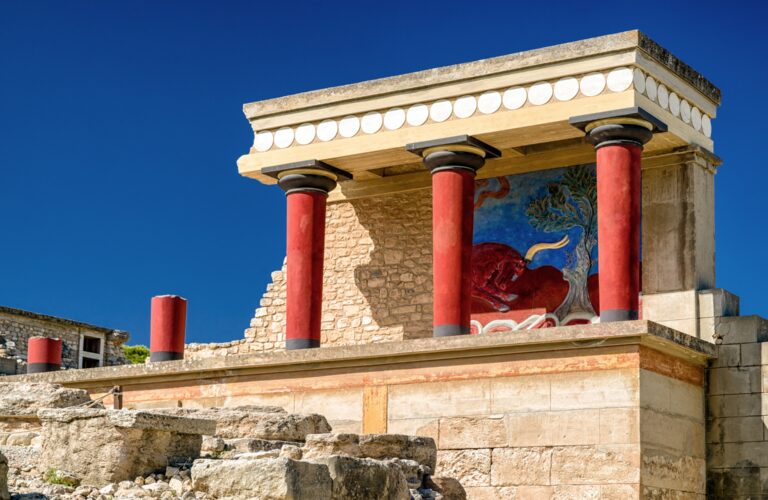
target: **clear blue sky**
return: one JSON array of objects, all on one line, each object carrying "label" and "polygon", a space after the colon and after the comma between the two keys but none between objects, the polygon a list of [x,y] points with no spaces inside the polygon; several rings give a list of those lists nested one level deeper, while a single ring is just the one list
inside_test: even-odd
[{"label": "clear blue sky", "polygon": [[720,87],[725,96],[713,129],[717,152],[725,162],[716,178],[718,285],[742,296],[742,312],[768,315],[765,206],[768,168],[764,155],[766,139],[766,8],[762,2],[449,2],[319,2],[0,1],[0,304],[130,330],[135,344],[148,342],[149,302],[153,294],[174,293],[189,298],[188,341],[223,341],[241,338],[273,270],[280,267],[284,253],[284,203],[281,191],[238,176],[235,161],[254,140],[240,107],[246,102],[515,52],[639,27]]}]

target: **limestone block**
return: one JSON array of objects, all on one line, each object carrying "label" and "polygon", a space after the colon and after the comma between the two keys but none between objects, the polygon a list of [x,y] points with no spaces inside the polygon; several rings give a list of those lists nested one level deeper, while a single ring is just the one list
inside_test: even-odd
[{"label": "limestone block", "polygon": [[708,375],[709,385],[708,392],[713,395],[757,393],[761,392],[761,367],[756,366],[750,367],[739,367],[713,368],[708,370]]},{"label": "limestone block", "polygon": [[551,380],[551,410],[563,410],[593,408],[622,407],[636,406],[639,399],[639,382],[636,369],[618,369],[616,370],[603,370],[587,372],[571,372],[553,376]]},{"label": "limestone block", "polygon": [[179,408],[156,410],[161,413],[212,420],[216,422],[215,436],[228,439],[241,438],[253,438],[267,440],[290,441],[304,441],[307,434],[326,433],[332,429],[323,415],[313,414],[305,415],[285,412],[282,408],[267,406],[243,406],[231,408],[209,408],[201,409]]},{"label": "limestone block", "polygon": [[640,438],[640,413],[638,408],[609,408],[600,410],[599,434],[600,432],[599,442],[602,444],[627,444],[638,443]]},{"label": "limestone block", "polygon": [[437,441],[438,439],[438,425],[439,419],[435,418],[427,418],[425,419],[390,419],[387,424],[387,431],[392,433],[430,437]]},{"label": "limestone block", "polygon": [[8,463],[6,457],[0,453],[0,500],[9,500],[10,497],[7,485],[8,467]]},{"label": "limestone block", "polygon": [[432,438],[391,434],[371,434],[365,435],[329,433],[308,435],[303,450],[303,458],[308,459],[316,459],[334,455],[378,459],[391,459],[398,458],[406,460],[413,460],[434,470],[436,462],[436,444]]},{"label": "limestone block", "polygon": [[[763,352],[767,343],[752,343],[748,344],[740,344],[740,364],[743,366],[756,366],[763,365]],[[719,356],[719,349],[718,354]]]},{"label": "limestone block", "polygon": [[600,486],[601,492],[601,500],[619,500],[640,499],[639,484],[604,484]]},{"label": "limestone block", "polygon": [[[465,489],[467,498],[471,500],[490,500],[509,499],[520,500],[519,487],[504,487],[482,486],[476,487],[466,487]],[[545,492],[544,496],[540,496],[539,498],[549,498],[549,492]],[[528,497],[532,500],[536,497]]]},{"label": "limestone block", "polygon": [[285,445],[296,446],[301,446],[302,443],[297,441],[282,441],[246,438],[239,438],[237,439],[228,439],[224,440],[224,447],[222,451],[224,451],[224,457],[230,454],[237,454],[258,452],[262,451],[281,450]]},{"label": "limestone block", "polygon": [[522,485],[549,485],[552,454],[552,448],[497,448],[492,451],[491,466],[491,484],[495,486]]},{"label": "limestone block", "polygon": [[757,394],[719,395],[712,395],[707,397],[707,407],[708,415],[713,418],[726,417],[749,416],[757,416],[762,414],[762,395]]},{"label": "limestone block", "polygon": [[299,461],[286,458],[274,458],[258,460],[215,460],[201,459],[194,462],[191,472],[194,490],[206,493],[215,498],[258,498],[262,500],[314,500],[332,498],[333,483],[327,467],[323,464]]},{"label": "limestone block", "polygon": [[760,441],[764,441],[764,419],[768,417],[754,416],[747,416],[745,417],[730,417],[714,418],[707,421],[707,443],[713,443]]},{"label": "limestone block", "polygon": [[739,316],[740,312],[740,301],[738,296],[729,292],[724,289],[710,289],[708,290],[701,290],[698,292],[699,312],[699,316],[704,318],[709,317]]},{"label": "limestone block", "polygon": [[679,490],[704,494],[706,489],[706,464],[704,458],[695,458],[687,456],[676,456],[654,450],[644,449],[642,459],[642,470],[641,470],[643,486],[674,490]]},{"label": "limestone block", "polygon": [[492,380],[490,385],[491,395],[491,413],[498,413],[544,411],[550,409],[550,376],[544,375],[528,376],[508,377]]},{"label": "limestone block", "polygon": [[389,418],[395,419],[463,416],[486,415],[490,413],[490,381],[486,380],[448,381],[400,385],[390,387],[388,392],[390,413]]},{"label": "limestone block", "polygon": [[643,294],[642,299],[642,318],[656,322],[666,322],[676,320],[697,319],[697,305],[698,295],[696,290],[685,290],[687,291],[647,294]]},{"label": "limestone block", "polygon": [[469,498],[473,498],[469,491],[469,487],[476,486],[490,486],[491,462],[491,449],[474,449],[472,450],[439,450],[437,456],[437,462],[435,473],[441,476],[456,478],[467,490]]},{"label": "limestone block", "polygon": [[733,344],[763,342],[768,341],[768,321],[758,316],[740,316],[720,318],[717,322],[715,328],[718,341],[724,344]]},{"label": "limestone block", "polygon": [[[314,413],[322,415],[330,421],[330,427],[339,432],[361,432],[363,417],[363,390],[358,388],[338,390],[297,392],[294,396],[294,410],[298,413]],[[330,428],[326,430],[318,430],[309,433],[321,433],[330,432]]]},{"label": "limestone block", "polygon": [[[39,409],[46,408],[61,408],[70,407],[89,402],[92,400],[87,391],[80,389],[65,388],[58,384],[44,383],[10,382],[0,382],[0,416],[35,417]],[[103,408],[100,402],[97,406]]]},{"label": "limestone block", "polygon": [[[741,365],[741,348],[740,344],[725,344],[717,346],[717,357],[712,364],[713,367],[735,367]],[[754,346],[759,344],[750,344]]]},{"label": "limestone block", "polygon": [[703,422],[704,418],[704,388],[647,370],[640,370],[640,379],[642,390],[640,403],[642,407],[652,409],[664,413],[683,416]]},{"label": "limestone block", "polygon": [[584,410],[559,411],[509,414],[506,417],[508,442],[509,446],[516,447],[597,444],[600,439],[600,409]]},{"label": "limestone block", "polygon": [[551,481],[553,485],[566,484],[640,483],[640,445],[599,445],[597,446],[571,446],[554,448],[552,458]]},{"label": "limestone block", "polygon": [[439,420],[439,445],[440,449],[493,448],[507,445],[507,432],[503,415],[486,417],[466,417],[444,418]]},{"label": "limestone block", "polygon": [[641,412],[640,425],[640,433],[643,446],[651,446],[674,455],[688,455],[703,458],[705,454],[705,427],[703,422],[697,422],[677,416],[646,409]]},{"label": "limestone block", "polygon": [[62,409],[38,410],[38,415],[43,424],[42,431],[43,442],[39,463],[43,470],[53,469],[69,471],[79,476],[83,484],[101,486],[107,483],[131,479],[166,467],[170,459],[182,458],[187,459],[199,456],[203,434],[213,434],[216,422],[206,420],[166,415],[134,410]]},{"label": "limestone block", "polygon": [[552,500],[600,500],[603,498],[600,486],[594,485],[560,485],[553,488]]},{"label": "limestone block", "polygon": [[357,458],[342,456],[332,456],[324,461],[328,468],[333,484],[332,499],[345,500],[366,500],[371,499],[394,500],[410,500],[411,496],[406,479],[400,467],[395,463],[364,458]]}]

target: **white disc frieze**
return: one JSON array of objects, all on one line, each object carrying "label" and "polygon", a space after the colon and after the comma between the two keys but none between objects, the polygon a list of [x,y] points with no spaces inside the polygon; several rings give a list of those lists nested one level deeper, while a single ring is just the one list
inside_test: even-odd
[{"label": "white disc frieze", "polygon": [[504,92],[503,97],[503,103],[504,107],[508,109],[513,110],[517,109],[521,107],[525,104],[527,97],[526,90],[522,87],[515,87],[509,89]]},{"label": "white disc frieze", "polygon": [[268,151],[272,147],[273,143],[273,133],[270,131],[260,131],[255,135],[254,148],[259,152],[263,152]]},{"label": "white disc frieze", "polygon": [[613,92],[621,92],[628,89],[633,82],[633,71],[625,67],[617,68],[608,73],[607,80],[607,88]]},{"label": "white disc frieze", "polygon": [[580,89],[583,95],[590,97],[598,95],[604,90],[606,83],[604,75],[600,73],[593,73],[583,76],[580,83]]},{"label": "white disc frieze", "polygon": [[693,107],[691,111],[691,123],[695,130],[701,131],[702,123],[702,116],[701,112],[697,107]]},{"label": "white disc frieze", "polygon": [[356,135],[360,128],[360,120],[355,116],[348,116],[343,118],[342,118],[339,124],[339,131],[340,135],[346,138],[352,137]]},{"label": "white disc frieze", "polygon": [[404,124],[406,119],[406,115],[405,111],[401,108],[394,108],[387,111],[384,116],[384,127],[389,130],[395,130],[401,128]]},{"label": "white disc frieze", "polygon": [[672,92],[669,96],[669,109],[673,116],[679,117],[680,113],[680,100],[676,93]]},{"label": "white disc frieze", "polygon": [[707,138],[711,137],[712,131],[711,118],[706,114],[702,116],[702,120],[701,124],[702,132]]},{"label": "white disc frieze", "polygon": [[663,109],[668,109],[669,103],[669,93],[667,87],[662,84],[658,86],[657,92],[658,96],[657,101]]},{"label": "white disc frieze", "polygon": [[294,137],[294,130],[289,127],[282,127],[275,132],[274,137],[274,144],[279,148],[283,149],[289,147],[293,143]]},{"label": "white disc frieze", "polygon": [[547,82],[539,82],[531,86],[528,91],[528,99],[531,104],[536,105],[543,105],[550,101],[554,92],[551,84]]},{"label": "white disc frieze", "polygon": [[691,107],[687,100],[682,100],[680,104],[680,116],[684,123],[690,123],[691,119]]},{"label": "white disc frieze", "polygon": [[338,130],[338,125],[336,121],[328,119],[329,120],[324,120],[318,124],[316,133],[319,140],[325,142],[329,141],[336,137]]},{"label": "white disc frieze", "polygon": [[479,97],[478,102],[478,108],[481,113],[486,114],[491,114],[497,111],[501,106],[502,102],[502,98],[500,93],[496,91],[490,91],[484,93]]},{"label": "white disc frieze", "polygon": [[316,131],[314,125],[310,123],[305,123],[300,125],[296,128],[295,135],[295,139],[298,144],[302,145],[306,145],[310,143],[314,140]]},{"label": "white disc frieze", "polygon": [[574,98],[578,94],[579,88],[579,83],[577,79],[572,77],[568,77],[557,81],[554,86],[554,96],[559,101],[568,101]]},{"label": "white disc frieze", "polygon": [[459,118],[467,118],[473,115],[477,108],[477,102],[475,96],[464,96],[457,98],[454,104],[453,109],[454,114]]},{"label": "white disc frieze", "polygon": [[452,104],[447,100],[440,100],[433,103],[430,109],[430,117],[436,122],[442,122],[448,119],[452,112]]},{"label": "white disc frieze", "polygon": [[381,128],[383,123],[383,119],[381,113],[375,112],[369,112],[362,117],[361,122],[361,128],[364,133],[368,134],[372,134],[378,132]]},{"label": "white disc frieze", "polygon": [[633,80],[634,86],[636,91],[640,93],[644,93],[646,88],[646,75],[639,69],[635,68],[633,72]]},{"label": "white disc frieze", "polygon": [[429,116],[429,109],[427,105],[421,104],[417,104],[410,107],[407,112],[406,117],[407,123],[411,126],[419,126],[425,123]]},{"label": "white disc frieze", "polygon": [[654,78],[649,75],[646,79],[645,86],[645,92],[647,96],[650,100],[655,102],[657,98],[657,84]]}]

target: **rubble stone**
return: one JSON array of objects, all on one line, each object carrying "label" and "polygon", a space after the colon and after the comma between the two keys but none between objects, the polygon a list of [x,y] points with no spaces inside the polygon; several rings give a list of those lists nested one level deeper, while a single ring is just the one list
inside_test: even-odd
[{"label": "rubble stone", "polygon": [[396,463],[363,458],[356,458],[344,456],[333,456],[324,461],[333,481],[333,487],[332,498],[340,500],[366,500],[370,499],[393,500],[409,500],[411,495],[404,474]]},{"label": "rubble stone", "polygon": [[287,458],[276,458],[259,460],[212,460],[206,459],[196,460],[192,468],[192,483],[195,490],[204,492],[216,498],[228,497],[241,498],[258,498],[262,500],[314,500],[331,498],[333,484],[328,469],[324,464],[298,461]]},{"label": "rubble stone", "polygon": [[323,416],[315,414],[304,415],[288,413],[280,407],[268,406],[242,406],[240,407],[195,409],[179,408],[156,410],[160,413],[198,418],[216,421],[216,427],[215,436],[226,439],[243,438],[256,438],[266,440],[291,441],[304,441],[308,434],[326,433],[331,431],[331,427]]},{"label": "rubble stone", "polygon": [[431,438],[393,434],[373,434],[361,435],[341,433],[328,433],[326,434],[316,434],[308,436],[303,449],[305,458],[313,458],[334,455],[341,455],[353,457],[363,457],[376,459],[399,458],[407,460],[413,460],[434,470],[436,465],[437,453],[435,441]]},{"label": "rubble stone", "polygon": [[45,469],[66,469],[81,475],[83,484],[101,486],[107,483],[129,479],[160,469],[164,469],[169,462],[177,457],[192,459],[199,456],[203,434],[212,434],[216,423],[200,419],[177,417],[133,410],[61,409],[51,410],[41,410],[37,413],[43,424],[43,443],[40,460],[41,467]]},{"label": "rubble stone", "polygon": [[[7,382],[0,382],[0,416],[27,417],[35,417],[39,409],[46,408],[66,408],[90,402],[91,399],[87,391],[80,389],[65,388],[58,384],[45,383]],[[104,408],[99,402],[95,405]]]},{"label": "rubble stone", "polygon": [[0,453],[0,500],[8,500],[10,497],[7,485],[8,471],[8,464],[5,456]]}]

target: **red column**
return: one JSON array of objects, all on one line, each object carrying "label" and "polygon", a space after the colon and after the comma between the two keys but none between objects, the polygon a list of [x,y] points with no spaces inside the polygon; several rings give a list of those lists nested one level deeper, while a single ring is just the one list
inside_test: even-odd
[{"label": "red column", "polygon": [[641,156],[644,144],[653,137],[652,129],[665,126],[644,112],[639,110],[638,117],[623,117],[603,119],[586,125],[587,141],[595,146],[597,163],[598,245],[599,275],[600,319],[602,323],[638,319],[640,286],[641,176]]},{"label": "red column", "polygon": [[150,348],[150,361],[155,362],[177,360],[183,359],[184,355],[187,304],[186,299],[173,295],[153,296],[151,303]]},{"label": "red column", "polygon": [[316,191],[296,191],[287,194],[287,279],[286,328],[286,349],[295,349],[319,347],[322,300],[325,226],[326,202],[327,194]]},{"label": "red column", "polygon": [[598,253],[599,263],[600,315],[603,322],[638,319],[640,284],[640,228],[641,206],[641,160],[642,146],[634,144],[614,144],[601,147],[597,150]]},{"label": "red column", "polygon": [[470,334],[471,291],[474,203],[474,186],[476,171],[484,165],[486,158],[495,158],[501,155],[500,151],[485,143],[470,136],[465,135],[406,145],[406,150],[422,156],[424,164],[432,173],[433,217],[433,336],[440,337]]},{"label": "red column", "polygon": [[434,336],[449,336],[469,333],[471,300],[471,265],[474,205],[474,186],[475,172],[470,169],[445,169],[434,173],[432,177],[433,199],[433,242]]},{"label": "red column", "polygon": [[62,340],[44,337],[32,337],[28,339],[27,368],[27,373],[36,373],[61,370],[62,361]]},{"label": "red column", "polygon": [[349,174],[317,160],[311,160],[263,169],[262,173],[275,177],[286,194],[287,214],[287,235],[286,256],[287,260],[286,327],[285,335],[286,349],[296,349],[315,348],[320,346],[326,205],[328,193],[337,186],[337,182],[352,178]]}]

